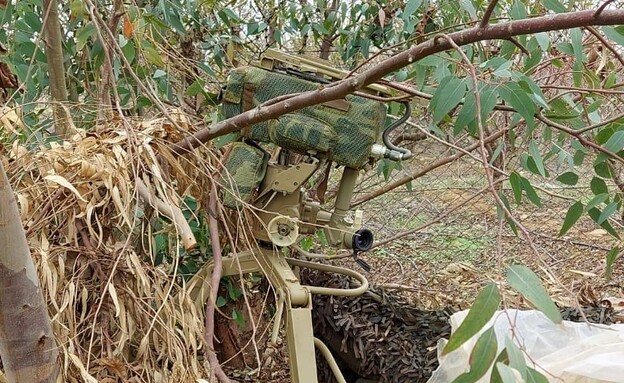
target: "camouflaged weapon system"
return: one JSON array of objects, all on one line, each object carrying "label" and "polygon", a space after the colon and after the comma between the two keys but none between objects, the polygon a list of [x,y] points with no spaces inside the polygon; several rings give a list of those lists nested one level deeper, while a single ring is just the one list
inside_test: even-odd
[{"label": "camouflaged weapon system", "polygon": [[[328,348],[318,339],[314,338],[311,313],[312,307],[311,294],[343,296],[359,296],[367,290],[368,283],[365,277],[356,271],[299,259],[288,258],[274,247],[292,246],[304,258],[327,258],[323,255],[307,253],[296,246],[301,234],[311,234],[322,228],[329,244],[336,247],[351,249],[357,262],[364,268],[369,266],[356,255],[373,247],[373,235],[370,230],[361,228],[362,211],[350,212],[351,197],[360,171],[380,158],[399,160],[410,158],[411,154],[408,150],[393,145],[388,134],[410,116],[409,103],[403,117],[389,126],[385,126],[387,110],[384,99],[390,89],[373,84],[355,95],[302,109],[243,129],[229,151],[221,181],[224,205],[237,210],[248,205],[254,209],[252,228],[254,237],[265,245],[224,258],[222,275],[236,275],[240,273],[263,272],[277,292],[276,313],[271,340],[277,341],[282,318],[286,319],[286,343],[288,347],[290,372],[293,383],[318,383],[315,359],[315,349],[325,357],[339,383],[345,381]],[[347,73],[334,69],[325,62],[269,50],[256,65],[236,69],[231,72],[223,96],[222,110],[225,117],[230,118],[280,96],[315,90],[330,82],[344,78]],[[304,267],[349,276],[359,281],[357,288],[345,289],[302,285],[291,267]],[[326,183],[333,164],[344,167],[333,208],[326,211],[318,200],[310,198],[306,189],[315,174]],[[213,266],[210,262],[190,283],[193,298],[202,305],[210,294],[205,276],[210,274]]]},{"label": "camouflaged weapon system", "polygon": [[[276,120],[272,120],[245,128],[241,134],[246,138],[261,142],[270,142],[280,147],[304,154],[312,152],[317,156],[354,169],[360,169],[369,163],[372,147],[380,138],[381,130],[385,123],[386,105],[381,102],[357,96],[349,96],[345,99],[305,108],[285,115]],[[299,93],[318,89],[320,84],[292,76],[255,67],[237,68],[231,72],[223,98],[223,111],[226,119],[258,106],[265,102],[285,94]]]},{"label": "camouflaged weapon system", "polygon": [[[240,208],[246,203],[260,208],[256,215],[259,219],[254,223],[254,233],[257,239],[281,246],[293,244],[299,234],[313,233],[320,227],[324,229],[331,245],[365,252],[372,244],[372,232],[360,228],[362,213],[357,211],[349,217],[350,203],[358,172],[380,158],[405,159],[411,155],[408,150],[396,147],[389,142],[388,134],[397,124],[385,128],[387,108],[382,96],[388,96],[389,89],[378,85],[372,85],[359,94],[309,107],[243,129],[240,133],[240,141],[234,144],[225,163],[228,171],[222,179],[224,187],[224,205],[233,208]],[[231,71],[222,96],[222,111],[226,119],[257,107],[268,101],[284,95],[313,91],[328,83],[345,77],[346,73],[328,66],[327,62],[298,56],[292,56],[270,49],[256,65],[238,68]],[[344,169],[333,211],[326,211],[308,197],[303,185],[324,165],[334,163]],[[270,143],[283,153],[270,162],[269,155],[262,147]],[[294,163],[292,153],[305,156]],[[405,118],[410,113],[407,107]]]}]

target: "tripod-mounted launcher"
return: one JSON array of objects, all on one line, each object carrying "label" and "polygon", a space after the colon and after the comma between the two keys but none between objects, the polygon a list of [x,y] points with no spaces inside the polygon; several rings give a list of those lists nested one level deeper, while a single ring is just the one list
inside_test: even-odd
[{"label": "tripod-mounted launcher", "polygon": [[[362,212],[358,210],[350,217],[350,204],[359,171],[381,159],[404,160],[411,156],[410,151],[393,145],[389,139],[390,132],[404,122],[410,115],[409,103],[405,102],[405,116],[385,128],[390,88],[375,83],[356,95],[310,107],[243,129],[237,142],[233,143],[225,162],[226,172],[222,178],[224,205],[237,210],[248,204],[254,208],[253,235],[261,243],[274,245],[249,250],[224,260],[224,276],[260,271],[266,275],[276,289],[278,297],[278,310],[272,338],[277,338],[282,316],[285,311],[291,374],[294,383],[317,383],[314,348],[318,348],[327,359],[338,381],[345,382],[327,348],[313,336],[311,313],[311,294],[358,296],[366,291],[368,283],[364,276],[352,270],[287,257],[273,248],[295,245],[301,234],[312,234],[321,228],[331,246],[353,250],[357,260],[364,268],[369,267],[356,255],[373,247],[373,233],[362,226]],[[347,73],[331,67],[325,61],[289,55],[269,49],[255,66],[234,69],[230,74],[223,96],[223,113],[227,119],[280,96],[314,90],[345,77]],[[344,167],[333,210],[324,210],[319,203],[308,196],[305,185],[323,170],[327,178],[332,164]],[[292,266],[313,268],[354,277],[362,285],[350,290],[301,285]],[[198,276],[192,283],[197,302],[204,302],[209,292],[209,283]],[[266,149],[277,146],[277,154],[271,156]],[[203,275],[208,278],[212,267],[208,266]],[[310,255],[295,247],[304,257]]]}]

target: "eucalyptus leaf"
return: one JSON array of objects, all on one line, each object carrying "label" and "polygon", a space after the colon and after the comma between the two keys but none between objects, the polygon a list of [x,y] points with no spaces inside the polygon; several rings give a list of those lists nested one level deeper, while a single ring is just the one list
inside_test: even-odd
[{"label": "eucalyptus leaf", "polygon": [[577,174],[573,172],[566,172],[557,177],[556,180],[564,184],[573,186],[577,184],[579,178],[578,174]]},{"label": "eucalyptus leaf", "polygon": [[497,341],[496,334],[493,327],[490,327],[480,336],[470,354],[469,361],[470,370],[453,380],[452,383],[475,383],[486,374],[496,359],[498,346]]},{"label": "eucalyptus leaf", "polygon": [[617,245],[608,252],[605,258],[606,262],[606,265],[605,276],[607,280],[610,280],[612,275],[613,265],[620,251],[620,249]]},{"label": "eucalyptus leaf", "polygon": [[534,116],[536,112],[536,108],[534,102],[524,89],[515,83],[506,83],[499,88],[498,92],[500,96],[505,102],[511,106],[524,118],[527,123],[527,125],[531,127],[535,125],[534,120],[535,122]]},{"label": "eucalyptus leaf", "polygon": [[463,322],[451,336],[448,342],[442,352],[442,356],[455,350],[480,331],[490,320],[499,306],[501,299],[500,292],[495,284],[491,283],[481,290]]},{"label": "eucalyptus leaf", "polygon": [[433,112],[433,121],[436,123],[443,119],[450,111],[458,105],[463,98],[466,92],[466,81],[453,76],[449,76],[442,80],[438,88],[431,98],[430,106]]},{"label": "eucalyptus leaf", "polygon": [[522,294],[526,300],[532,304],[552,321],[557,324],[562,323],[562,316],[545,289],[542,285],[540,279],[532,270],[525,266],[521,265],[511,265],[507,271],[507,281],[514,289]]},{"label": "eucalyptus leaf", "polygon": [[558,235],[561,236],[568,232],[573,225],[579,220],[583,213],[584,209],[583,205],[579,200],[571,206],[567,212],[563,225]]}]

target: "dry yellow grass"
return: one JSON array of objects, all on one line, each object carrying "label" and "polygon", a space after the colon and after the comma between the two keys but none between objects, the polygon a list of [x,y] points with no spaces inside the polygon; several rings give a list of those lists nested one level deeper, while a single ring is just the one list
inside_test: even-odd
[{"label": "dry yellow grass", "polygon": [[[213,173],[209,150],[203,149],[192,155],[175,158],[166,155],[166,142],[175,142],[182,134],[178,128],[188,129],[190,125],[178,114],[172,113],[175,123],[166,118],[141,122],[117,121],[88,133],[80,132],[66,142],[43,145],[33,150],[17,143],[5,149],[4,159],[21,209],[22,217],[49,309],[61,358],[61,381],[66,382],[193,382],[208,375],[202,358],[203,314],[191,300],[184,285],[170,276],[178,266],[176,261],[155,267],[152,262],[151,226],[148,219],[155,214],[153,209],[139,197],[136,186],[139,181],[146,185],[151,196],[174,208],[181,207],[182,197],[189,195],[200,196],[199,192]],[[171,224],[167,228],[176,239],[182,226]]]}]

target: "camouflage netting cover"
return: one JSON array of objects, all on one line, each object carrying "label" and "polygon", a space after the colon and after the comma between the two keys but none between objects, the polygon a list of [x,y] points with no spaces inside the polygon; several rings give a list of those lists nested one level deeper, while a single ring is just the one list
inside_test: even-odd
[{"label": "camouflage netting cover", "polygon": [[254,192],[264,177],[266,172],[267,162],[268,159],[266,153],[260,149],[242,142],[237,142],[232,145],[230,153],[225,163],[225,167],[227,170],[222,177],[221,181],[223,188],[223,205],[234,209],[240,206],[242,202],[250,202]]},{"label": "camouflage netting cover", "polygon": [[[341,165],[359,169],[368,162],[372,146],[378,139],[386,118],[386,108],[383,103],[356,96],[347,96],[344,106],[348,105],[347,111],[325,104],[306,108],[270,121],[254,125],[243,131],[243,135],[254,140],[273,143],[279,146],[305,154],[310,150],[315,150]],[[279,96],[318,89],[319,84],[296,77],[253,67],[242,67],[234,70],[230,73],[223,100],[223,114],[229,118]]]}]

